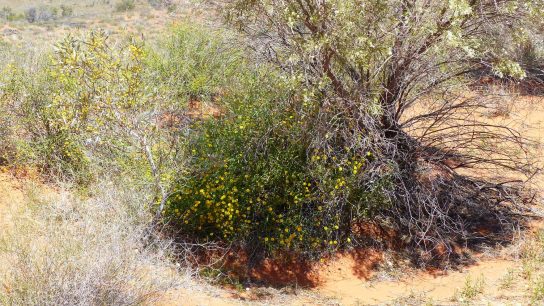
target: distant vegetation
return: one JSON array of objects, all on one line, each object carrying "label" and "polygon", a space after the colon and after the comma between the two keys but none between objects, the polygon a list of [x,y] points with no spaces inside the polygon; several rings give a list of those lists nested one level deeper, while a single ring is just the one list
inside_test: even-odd
[{"label": "distant vegetation", "polygon": [[117,3],[115,6],[116,11],[120,12],[124,12],[132,10],[136,7],[136,4],[134,0],[122,0],[118,2]]},{"label": "distant vegetation", "polygon": [[177,6],[174,2],[173,0],[148,0],[148,2],[153,8],[157,9],[161,9],[165,8],[169,11],[173,11],[175,10]]},{"label": "distant vegetation", "polygon": [[15,21],[23,19],[30,23],[40,22],[44,22],[64,17],[69,17],[73,15],[73,7],[66,5],[60,5],[59,7],[51,6],[30,7],[23,12],[18,14],[14,12],[12,8],[8,6],[3,7],[0,13],[0,19],[7,21]]},{"label": "distant vegetation", "polygon": [[5,20],[6,21],[14,21],[22,17],[21,16],[21,15],[16,15],[10,7],[3,7],[0,13],[1,18]]},{"label": "distant vegetation", "polygon": [[65,18],[84,15],[87,11],[92,13],[95,7],[94,11],[104,13],[104,15],[108,15],[112,13],[125,13],[134,10],[139,7],[143,8],[150,7],[157,10],[165,10],[171,13],[175,11],[177,7],[177,2],[170,0],[151,0],[138,2],[134,0],[118,0],[116,1],[82,1],[76,4],[59,2],[37,3],[31,3],[25,4],[25,0],[20,3],[15,2],[0,5],[0,21],[6,21],[10,22],[24,20],[30,23],[40,23],[49,22]]}]

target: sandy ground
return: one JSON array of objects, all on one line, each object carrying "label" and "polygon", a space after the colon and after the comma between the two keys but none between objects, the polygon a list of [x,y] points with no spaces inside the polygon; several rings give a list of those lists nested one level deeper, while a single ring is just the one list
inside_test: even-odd
[{"label": "sandy ground", "polygon": [[[339,277],[339,273],[334,273],[330,279],[315,290],[322,295],[333,297],[339,300],[342,305],[380,305],[389,304],[401,299],[405,299],[411,296],[422,297],[427,301],[436,301],[439,305],[451,303],[456,290],[462,290],[467,278],[477,279],[484,276],[485,280],[484,292],[493,293],[494,288],[498,288],[502,280],[509,270],[518,268],[518,263],[511,260],[492,259],[494,260],[484,260],[473,266],[467,267],[461,271],[444,272],[437,274],[426,272],[417,272],[397,280],[367,281],[358,277],[354,273],[350,274],[346,273]],[[487,296],[493,300],[501,296]],[[495,292],[503,295],[505,292]],[[352,263],[354,269],[356,263]]]}]

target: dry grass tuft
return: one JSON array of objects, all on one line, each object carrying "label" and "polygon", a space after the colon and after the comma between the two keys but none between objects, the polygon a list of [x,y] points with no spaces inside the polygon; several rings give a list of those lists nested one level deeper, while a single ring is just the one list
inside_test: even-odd
[{"label": "dry grass tuft", "polygon": [[97,187],[101,194],[85,201],[64,191],[53,199],[44,199],[37,196],[36,190],[28,192],[25,208],[14,217],[13,228],[0,232],[0,286],[0,305],[121,305],[148,304],[159,298],[161,293],[177,285],[180,276],[167,259],[169,252],[169,244],[149,234],[150,217],[140,194],[132,190],[122,191],[105,184]]}]

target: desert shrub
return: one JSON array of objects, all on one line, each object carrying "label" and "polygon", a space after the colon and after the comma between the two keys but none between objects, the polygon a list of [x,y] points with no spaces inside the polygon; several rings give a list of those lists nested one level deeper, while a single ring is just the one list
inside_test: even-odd
[{"label": "desert shrub", "polygon": [[167,7],[167,11],[168,13],[172,13],[176,12],[177,6],[178,5],[173,4],[168,6]]},{"label": "desert shrub", "polygon": [[[21,163],[34,165],[48,173],[76,180],[81,183],[87,182],[92,178],[87,143],[89,138],[99,137],[99,132],[106,122],[119,121],[115,110],[139,103],[137,83],[139,79],[136,75],[141,72],[136,59],[130,65],[127,53],[126,62],[116,59],[124,57],[107,48],[105,44],[106,36],[100,33],[89,34],[88,43],[84,49],[82,40],[68,38],[59,44],[56,53],[49,59],[43,59],[30,67],[19,67],[12,64],[10,72],[6,73],[2,88],[4,102],[11,116],[17,119],[20,137],[18,154]],[[135,46],[131,54],[137,57],[140,51]]]},{"label": "desert shrub", "polygon": [[3,97],[9,114],[17,119],[17,126],[13,129],[18,132],[19,139],[17,146],[17,162],[23,164],[34,165],[47,173],[75,179],[82,183],[89,180],[89,164],[76,131],[72,131],[64,119],[67,113],[59,108],[52,107],[53,94],[59,90],[59,84],[56,80],[44,66],[35,67],[36,71],[13,65],[10,74],[6,74],[7,80],[3,87],[4,95]]},{"label": "desert shrub", "polygon": [[118,2],[117,2],[115,6],[116,11],[119,12],[126,12],[134,9],[135,7],[135,1],[133,0],[122,0]]},{"label": "desert shrub", "polygon": [[58,8],[54,7],[44,6],[42,6],[37,8],[35,7],[31,7],[25,11],[24,15],[26,20],[30,23],[41,22],[43,22],[53,20],[57,18],[59,13]]},{"label": "desert shrub", "polygon": [[[489,53],[495,57],[508,58],[515,62],[519,63],[525,70],[529,80],[536,80],[542,82],[543,78],[544,56],[544,48],[542,36],[543,35],[544,23],[541,17],[543,13],[542,4],[533,3],[527,7],[532,14],[523,14],[516,17],[523,22],[519,26],[514,29],[509,29],[509,24],[499,23],[491,23],[486,26],[486,37],[483,38],[485,42],[494,51]],[[505,77],[499,74],[498,77]]]},{"label": "desert shrub", "polygon": [[0,13],[1,18],[5,19],[7,21],[12,21],[16,19],[17,15],[13,12],[12,8],[6,6],[4,7],[3,7]]},{"label": "desert shrub", "polygon": [[148,2],[153,8],[157,9],[161,9],[165,8],[169,11],[171,11],[175,10],[176,5],[175,4],[172,0],[148,0]]},{"label": "desert shrub", "polygon": [[37,21],[37,17],[38,13],[37,9],[34,7],[30,7],[32,8],[27,9],[24,14],[25,14],[25,18],[29,23],[33,23]]},{"label": "desert shrub", "polygon": [[58,18],[59,10],[57,7],[43,7],[40,9],[39,20],[43,21],[47,21],[56,19]]},{"label": "desert shrub", "polygon": [[386,177],[372,185],[360,186],[357,179],[364,174],[366,163],[372,159],[372,152],[359,156],[347,150],[330,159],[328,152],[308,152],[307,129],[303,121],[292,113],[284,110],[271,108],[271,102],[265,102],[282,89],[274,86],[265,89],[262,84],[278,80],[269,80],[255,85],[246,84],[246,98],[237,96],[230,106],[241,104],[231,113],[227,113],[223,119],[206,121],[198,127],[191,146],[194,170],[193,177],[179,191],[170,198],[167,213],[173,221],[189,232],[195,233],[205,239],[220,239],[244,244],[248,247],[264,247],[270,251],[283,250],[295,250],[304,255],[318,255],[324,250],[336,249],[350,243],[352,220],[370,218],[377,210],[386,208],[390,205],[382,190],[389,184]]},{"label": "desert shrub", "polygon": [[149,227],[152,216],[146,206],[147,195],[143,192],[127,189],[114,189],[111,184],[96,185],[96,190],[101,190],[91,199],[83,200],[64,191],[59,195],[48,193],[31,186],[25,190],[28,197],[13,216],[13,227],[4,227],[0,236],[0,257],[3,263],[0,267],[0,276],[2,283],[0,290],[0,304],[5,305],[120,305],[153,304],[161,293],[178,285],[180,280],[175,267],[169,263],[170,243],[152,235]]},{"label": "desert shrub", "polygon": [[[260,98],[263,104],[273,104],[284,111],[268,115],[277,121],[261,131],[258,147],[251,146],[251,141],[234,142],[249,150],[239,153],[242,172],[260,165],[257,155],[263,151],[273,158],[264,163],[271,167],[263,171],[262,177],[272,181],[270,193],[287,200],[290,192],[300,197],[300,189],[290,189],[279,183],[273,171],[281,168],[287,178],[292,171],[306,175],[297,183],[310,184],[308,195],[317,203],[299,208],[301,216],[312,216],[302,210],[311,207],[332,207],[322,218],[342,218],[323,227],[325,231],[338,228],[350,232],[354,224],[375,222],[404,234],[403,241],[422,248],[423,260],[451,254],[453,244],[471,239],[471,227],[477,219],[504,220],[502,211],[511,208],[488,205],[492,203],[519,202],[519,185],[503,185],[497,177],[484,182],[459,170],[465,168],[492,170],[506,175],[530,174],[534,170],[524,152],[528,142],[521,134],[507,126],[494,126],[480,116],[489,106],[480,100],[463,97],[464,77],[482,64],[492,68],[495,73],[522,79],[526,72],[514,59],[492,51],[484,36],[488,24],[503,24],[504,36],[516,36],[510,24],[514,19],[521,26],[528,24],[524,17],[534,13],[538,5],[528,0],[523,6],[509,6],[510,1],[448,1],[372,1],[363,5],[356,1],[239,1],[226,3],[227,20],[247,36],[250,46],[277,68],[291,95],[272,99]],[[244,212],[236,207],[241,200],[233,196],[233,187],[211,184],[221,179],[214,170],[207,172],[211,181],[193,186],[185,192],[199,195],[182,200],[181,216],[188,212],[188,223],[217,218],[232,231],[230,221],[241,226]],[[230,150],[223,143],[216,153],[205,155],[208,162]],[[336,184],[326,184],[320,180],[335,180],[348,191],[335,196]],[[271,215],[250,220],[250,227],[275,218]],[[267,185],[257,180],[257,187],[251,185],[249,194],[260,194],[262,186]],[[348,177],[339,175],[336,169],[349,167],[352,172]],[[208,147],[213,148],[218,137],[209,132]],[[284,217],[282,210],[270,207],[278,220]],[[279,127],[285,120],[290,129],[283,135]],[[237,130],[232,127],[220,137],[230,137]],[[227,158],[223,162],[229,167],[237,164]],[[321,168],[313,164],[316,159],[326,163]],[[291,235],[293,228],[285,228],[283,236]],[[256,179],[250,174],[239,181]],[[445,246],[445,252],[439,252],[437,246]],[[315,196],[313,188],[320,194],[331,197]],[[299,133],[293,121],[303,128]],[[249,208],[253,218],[259,215]],[[264,82],[281,83],[266,78]],[[215,228],[206,223],[202,228]],[[188,210],[203,212],[195,215]],[[283,153],[274,154],[274,148]],[[508,232],[509,226],[500,229]],[[225,170],[229,174],[238,172]]]},{"label": "desert shrub", "polygon": [[[6,100],[6,96],[4,91],[2,87],[0,87],[0,156],[0,166],[4,166],[11,163],[13,161],[13,157],[15,153],[14,143],[15,143],[14,131],[13,126],[15,125],[14,119],[10,114],[8,110],[8,104]],[[3,67],[0,67],[0,72],[4,75],[11,73],[13,66],[8,64]],[[5,81],[5,78],[0,78],[0,82]],[[0,45],[2,49],[3,45]]]},{"label": "desert shrub", "polygon": [[4,166],[10,164],[13,160],[13,155],[15,154],[14,141],[12,126],[13,124],[12,119],[9,115],[9,112],[5,111],[5,107],[0,100],[0,141],[1,139],[0,148],[0,166]]},{"label": "desert shrub", "polygon": [[132,177],[139,186],[156,190],[159,203],[167,196],[170,187],[183,172],[184,136],[185,130],[181,127],[171,127],[164,124],[162,119],[178,112],[179,106],[171,102],[161,90],[154,70],[148,68],[148,50],[142,43],[130,38],[120,41],[114,47],[109,37],[102,31],[93,31],[78,37],[69,36],[58,44],[52,54],[46,53],[46,58],[28,65],[8,65],[9,72],[2,75],[0,90],[7,114],[16,124],[10,129],[17,133],[15,163],[35,166],[51,178],[74,181],[81,187],[88,185],[96,176],[107,175]]},{"label": "desert shrub", "polygon": [[87,163],[80,147],[75,144],[69,132],[65,129],[52,123],[55,111],[50,108],[50,94],[54,89],[54,82],[48,75],[38,68],[39,73],[29,70],[22,66],[14,64],[8,64],[4,69],[3,85],[1,89],[3,108],[7,117],[11,119],[11,133],[17,136],[11,138],[16,148],[16,157],[12,158],[12,162],[38,166],[45,171],[52,173],[63,173],[74,176],[85,176]]},{"label": "desert shrub", "polygon": [[162,5],[163,1],[159,0],[148,0],[148,2],[153,8],[158,9],[162,8]]},{"label": "desert shrub", "polygon": [[244,61],[240,49],[234,48],[232,44],[217,38],[218,36],[223,35],[235,41],[234,35],[224,32],[218,33],[208,29],[183,23],[171,29],[171,34],[160,42],[160,46],[156,50],[156,54],[152,56],[149,63],[158,80],[156,83],[162,85],[163,93],[174,102],[187,106],[190,101],[209,102],[219,97],[223,89],[228,89],[229,80],[233,80]]},{"label": "desert shrub", "polygon": [[271,67],[254,67],[242,59],[243,53],[224,40],[187,28],[177,28],[166,44],[167,51],[163,53],[157,69],[176,98],[182,103],[191,100],[213,104],[223,112],[216,118],[193,118],[188,141],[191,158],[189,162],[190,175],[169,198],[164,213],[168,221],[182,229],[194,238],[230,241],[261,250],[296,250],[305,255],[315,255],[325,250],[335,249],[349,243],[351,234],[350,227],[352,219],[370,217],[378,209],[389,206],[382,189],[388,185],[387,175],[373,184],[359,185],[357,178],[364,174],[367,161],[374,159],[371,151],[359,156],[347,147],[333,157],[330,152],[311,150],[311,137],[308,122],[289,106],[290,99],[298,99],[289,84]]},{"label": "desert shrub", "polygon": [[66,5],[61,5],[60,8],[61,12],[61,16],[64,17],[68,17],[72,16],[74,11],[72,6]]}]

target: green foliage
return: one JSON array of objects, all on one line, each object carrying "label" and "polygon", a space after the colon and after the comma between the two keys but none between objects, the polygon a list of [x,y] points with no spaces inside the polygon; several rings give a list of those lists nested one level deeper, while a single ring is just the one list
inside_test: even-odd
[{"label": "green foliage", "polygon": [[532,303],[536,305],[544,301],[544,277],[540,276],[535,280],[531,283],[531,289],[530,287],[531,293],[531,299]]},{"label": "green foliage", "polygon": [[111,49],[107,43],[108,37],[104,32],[92,32],[81,40],[69,36],[57,46],[54,68],[48,72],[57,83],[59,87],[53,94],[52,101],[56,114],[61,122],[69,125],[69,129],[74,133],[95,132],[104,127],[106,123],[117,121],[126,124],[129,119],[118,111],[121,110],[139,109],[144,102],[144,95],[142,91],[143,65],[144,52],[141,46],[134,42],[129,42],[124,48],[116,49]]},{"label": "green foliage", "polygon": [[4,166],[9,164],[13,161],[13,157],[15,153],[13,132],[12,127],[13,124],[12,119],[9,115],[9,113],[5,111],[5,105],[0,101],[0,156],[0,166]]},{"label": "green foliage", "polygon": [[[187,230],[209,239],[219,238],[231,241],[243,241],[265,245],[269,250],[288,249],[313,254],[324,249],[334,249],[348,243],[351,232],[351,221],[369,217],[374,210],[387,208],[387,200],[381,192],[385,181],[372,186],[358,186],[358,178],[365,173],[364,167],[371,154],[361,157],[354,154],[345,154],[352,157],[339,160],[329,158],[327,152],[307,152],[307,145],[298,141],[304,132],[304,125],[287,112],[266,110],[267,105],[256,105],[245,99],[243,107],[247,109],[220,121],[203,122],[193,147],[194,178],[175,195],[171,197],[167,213]],[[262,95],[263,87],[252,89]],[[264,97],[258,97],[256,101],[263,101]]]},{"label": "green foliage", "polygon": [[533,237],[530,237],[521,248],[522,269],[520,275],[529,282],[528,290],[528,294],[533,304],[541,303],[544,299],[544,274],[542,270],[544,262],[544,230],[538,230]]},{"label": "green foliage", "polygon": [[509,60],[502,60],[497,62],[493,68],[493,73],[501,78],[502,78],[506,76],[511,76],[520,79],[522,79],[526,77],[526,73],[519,63]]},{"label": "green foliage", "polygon": [[191,101],[198,101],[209,102],[213,99],[219,97],[223,90],[227,90],[230,81],[234,80],[234,76],[239,73],[240,67],[243,63],[242,53],[231,45],[217,38],[221,35],[228,37],[233,37],[225,32],[217,33],[205,28],[193,26],[185,22],[172,28],[167,38],[160,41],[160,45],[155,54],[151,56],[148,63],[157,78],[157,85],[162,84],[163,94],[174,103],[186,104]]}]

